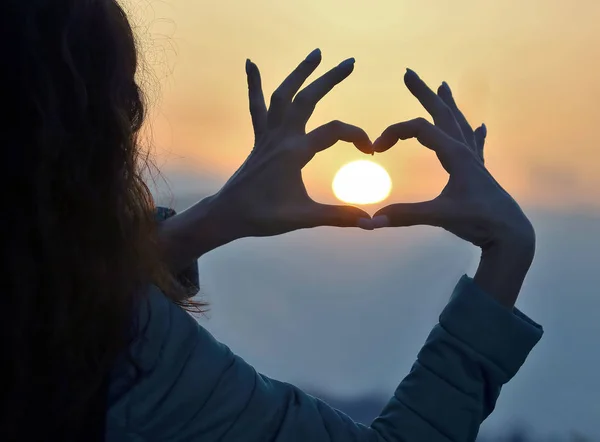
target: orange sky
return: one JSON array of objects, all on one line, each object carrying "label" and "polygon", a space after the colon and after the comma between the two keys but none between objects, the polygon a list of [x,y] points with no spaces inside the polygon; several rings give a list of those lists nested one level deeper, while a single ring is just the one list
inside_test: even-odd
[{"label": "orange sky", "polygon": [[[317,46],[323,51],[323,62],[317,74],[354,55],[357,61],[354,74],[321,102],[308,128],[336,119],[362,126],[374,140],[387,125],[425,114],[416,100],[408,93],[401,80],[406,66],[413,68],[433,87],[446,79],[473,125],[485,121],[489,130],[487,158],[489,167],[501,183],[525,204],[558,208],[600,207],[600,87],[600,2],[596,0],[417,0],[289,0],[127,0],[153,79],[145,77],[154,107],[151,123],[154,144],[169,177],[177,170],[216,174],[223,182],[243,162],[253,143],[248,112],[244,65],[247,56],[259,64],[267,97],[292,68]],[[388,169],[395,185],[390,200],[414,200],[433,197],[446,180],[432,153],[409,141],[374,159]],[[340,143],[317,157],[305,170],[305,180],[310,193],[320,200],[332,201],[331,181],[338,168],[349,161],[364,157],[351,146]]]}]

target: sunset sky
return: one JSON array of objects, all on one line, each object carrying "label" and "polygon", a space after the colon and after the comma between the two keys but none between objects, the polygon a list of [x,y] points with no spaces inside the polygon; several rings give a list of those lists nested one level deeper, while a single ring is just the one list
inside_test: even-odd
[{"label": "sunset sky", "polygon": [[[324,58],[317,75],[351,55],[357,59],[355,73],[322,101],[309,124],[310,129],[335,118],[363,127],[374,140],[388,124],[427,114],[405,88],[401,78],[407,66],[417,71],[433,88],[446,79],[472,124],[486,122],[489,131],[487,156],[490,169],[507,189],[528,205],[560,207],[600,207],[600,142],[596,134],[600,121],[600,2],[593,0],[564,1],[560,0],[453,0],[388,0],[216,1],[194,0],[128,0],[151,76],[143,75],[154,106],[152,120],[153,141],[164,170],[186,172],[222,183],[244,160],[253,143],[248,111],[244,65],[247,56],[257,63],[262,72],[264,89],[267,98],[280,82],[313,48],[320,47]],[[388,170],[395,184],[390,200],[430,198],[435,195],[446,179],[433,154],[413,142],[409,142],[374,158]],[[331,182],[338,167],[363,155],[342,142],[315,159],[305,170],[305,181],[310,193],[321,200],[332,200]]]},{"label": "sunset sky", "polygon": [[[310,129],[336,118],[363,127],[373,140],[390,124],[426,114],[401,81],[406,67],[416,70],[433,88],[447,80],[472,125],[488,124],[487,165],[499,181],[531,214],[538,240],[537,256],[517,305],[545,327],[546,335],[516,379],[504,389],[497,412],[485,423],[489,428],[507,429],[507,423],[524,419],[541,431],[582,431],[600,438],[597,427],[600,353],[589,350],[597,348],[600,274],[600,139],[600,0],[212,0],[126,0],[146,62],[141,78],[152,105],[147,129],[159,166],[170,183],[178,211],[219,188],[245,159],[253,146],[244,63],[250,57],[261,69],[266,97],[313,48],[321,48],[324,60],[313,78],[349,57],[356,57],[356,71],[321,102],[309,124]],[[442,231],[427,228],[387,229],[376,232],[321,227],[271,238],[239,240],[204,256],[199,260],[203,297],[211,303],[211,319],[202,323],[218,338],[269,376],[340,395],[379,391],[389,394],[409,367],[459,277],[477,264],[478,250]],[[446,177],[433,153],[412,140],[373,158],[390,172],[394,188],[386,203],[432,198],[443,187]],[[352,146],[342,143],[318,155],[303,172],[309,193],[322,202],[334,201],[331,183],[338,168],[351,161],[366,158]],[[396,335],[394,351],[381,344]],[[350,338],[355,351],[349,352],[343,343]],[[372,214],[381,204],[364,207]]]}]

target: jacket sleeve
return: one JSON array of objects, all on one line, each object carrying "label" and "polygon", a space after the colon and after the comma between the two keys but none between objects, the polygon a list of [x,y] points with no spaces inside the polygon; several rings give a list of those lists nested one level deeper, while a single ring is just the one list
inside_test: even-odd
[{"label": "jacket sleeve", "polygon": [[258,373],[248,364],[215,339],[188,314],[167,300],[159,292],[151,294],[143,342],[133,348],[143,374],[132,387],[123,387],[123,375],[112,383],[108,427],[129,434],[128,440],[200,441],[355,442],[466,442],[475,440],[481,423],[493,409],[501,387],[514,376],[542,334],[542,328],[516,310],[510,312],[480,290],[469,277],[464,276],[458,284],[450,300],[428,338],[409,374],[400,384],[378,418],[369,427],[353,422],[348,416],[289,384],[270,379]]}]

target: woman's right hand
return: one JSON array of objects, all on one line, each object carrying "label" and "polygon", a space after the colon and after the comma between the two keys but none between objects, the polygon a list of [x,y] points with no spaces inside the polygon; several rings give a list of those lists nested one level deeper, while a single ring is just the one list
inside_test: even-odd
[{"label": "woman's right hand", "polygon": [[449,87],[444,82],[436,94],[413,71],[408,70],[404,78],[406,86],[432,116],[435,124],[421,118],[389,126],[374,143],[374,151],[383,152],[395,145],[399,139],[417,138],[420,143],[434,151],[449,176],[448,183],[437,198],[425,202],[392,204],[378,211],[373,218],[374,227],[425,225],[441,227],[482,248],[482,261],[474,279],[489,293],[496,297],[499,302],[510,307],[514,304],[524,278],[532,262],[535,249],[535,234],[532,225],[517,203],[497,182],[484,165],[483,149],[486,132],[485,124],[474,131],[456,105]]},{"label": "woman's right hand", "polygon": [[352,143],[365,154],[373,154],[372,144],[366,132],[359,127],[334,120],[307,133],[306,125],[319,101],[353,72],[354,58],[344,61],[301,90],[302,85],[321,63],[321,53],[316,49],[288,76],[273,94],[268,109],[265,102],[258,67],[248,59],[246,64],[251,114],[255,138],[254,146],[246,160],[218,193],[204,199],[180,214],[160,223],[159,238],[166,260],[174,271],[179,272],[196,259],[209,251],[240,238],[278,235],[300,229],[322,226],[355,227],[372,230],[371,216],[359,208],[345,205],[329,205],[316,202],[309,196],[303,183],[301,171],[315,155],[341,141]]},{"label": "woman's right hand", "polygon": [[351,142],[365,154],[372,154],[372,143],[362,128],[334,120],[307,133],[306,125],[318,102],[336,86],[350,75],[354,68],[354,58],[344,61],[301,90],[302,85],[321,63],[321,53],[316,49],[290,74],[273,94],[268,109],[264,99],[258,67],[248,59],[246,67],[248,79],[250,107],[255,136],[254,148],[244,163],[217,194],[211,198],[212,214],[236,238],[251,236],[272,236],[300,229],[322,226],[357,227],[371,229],[371,217],[359,208],[343,205],[329,205],[316,202],[309,196],[303,183],[301,171],[317,153],[330,147],[340,141]]}]

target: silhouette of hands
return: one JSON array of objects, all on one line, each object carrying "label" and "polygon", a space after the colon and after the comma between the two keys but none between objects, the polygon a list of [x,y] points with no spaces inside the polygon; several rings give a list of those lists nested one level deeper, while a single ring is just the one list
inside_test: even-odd
[{"label": "silhouette of hands", "polygon": [[[535,234],[531,224],[515,200],[501,186],[484,166],[485,124],[474,130],[456,104],[449,86],[444,82],[435,94],[412,70],[407,70],[404,79],[407,87],[434,119],[434,124],[420,118],[392,125],[373,143],[361,128],[335,120],[306,134],[305,127],[318,102],[329,92],[353,72],[354,59],[347,59],[300,91],[303,84],[321,62],[321,53],[316,49],[289,75],[273,94],[268,109],[264,99],[258,67],[248,59],[246,66],[249,91],[250,110],[255,136],[255,146],[245,162],[218,193],[211,198],[211,208],[229,229],[235,224],[235,237],[276,235],[299,229],[322,226],[359,227],[366,229],[400,226],[428,225],[441,227],[485,250],[500,243],[534,251]],[[434,151],[449,176],[448,182],[438,197],[426,202],[393,204],[379,210],[372,219],[366,212],[353,206],[320,204],[310,198],[302,180],[301,170],[318,152],[330,147],[340,140],[353,143],[363,153],[384,152],[401,140],[417,138],[420,143]]]},{"label": "silhouette of hands", "polygon": [[[369,230],[382,227],[428,225],[440,227],[482,248],[482,259],[474,280],[506,306],[512,306],[535,253],[535,231],[516,201],[501,187],[484,165],[485,124],[473,130],[455,102],[450,88],[444,82],[435,94],[413,71],[408,70],[404,78],[406,86],[432,116],[435,124],[420,118],[392,125],[373,143],[361,128],[335,120],[306,134],[305,127],[318,102],[329,92],[353,72],[354,59],[344,61],[299,92],[302,85],[321,62],[320,50],[315,50],[290,74],[273,94],[268,109],[264,99],[258,67],[248,59],[246,66],[248,80],[250,109],[255,136],[255,145],[248,158],[218,193],[201,201],[186,211],[164,222],[159,234],[165,250],[166,260],[177,270],[207,252],[236,239],[251,236],[272,236],[300,229],[321,226],[360,227]],[[448,182],[438,197],[426,202],[393,204],[379,210],[373,218],[361,209],[352,206],[319,204],[310,198],[302,180],[301,170],[316,154],[340,141],[351,142],[361,151],[367,154],[387,151],[398,141],[416,137],[420,143],[434,151],[449,176]]]},{"label": "silhouette of hands", "polygon": [[379,210],[373,217],[375,227],[426,225],[441,227],[485,250],[500,243],[518,246],[522,250],[534,249],[535,235],[533,227],[517,203],[500,185],[485,167],[483,152],[487,128],[483,125],[474,131],[457,106],[448,85],[444,82],[435,94],[412,70],[407,70],[404,79],[406,86],[434,119],[433,125],[423,117],[389,126],[374,143],[374,151],[385,152],[399,141],[415,137],[423,145],[433,150],[449,176],[448,182],[438,197],[427,202],[393,204]]},{"label": "silhouette of hands", "polygon": [[360,227],[372,230],[370,215],[358,208],[350,206],[320,204],[310,198],[302,180],[301,170],[317,153],[332,146],[339,141],[351,142],[364,153],[372,153],[372,144],[367,134],[361,128],[338,121],[333,121],[306,133],[305,127],[318,102],[338,84],[348,77],[354,69],[354,59],[345,60],[299,92],[300,88],[321,62],[321,52],[317,49],[310,54],[283,82],[272,95],[269,108],[266,106],[258,67],[248,59],[246,64],[249,92],[250,111],[255,135],[255,145],[245,162],[212,199],[212,208],[227,225],[236,230],[234,237],[255,236],[272,236],[300,229],[321,226]]}]

